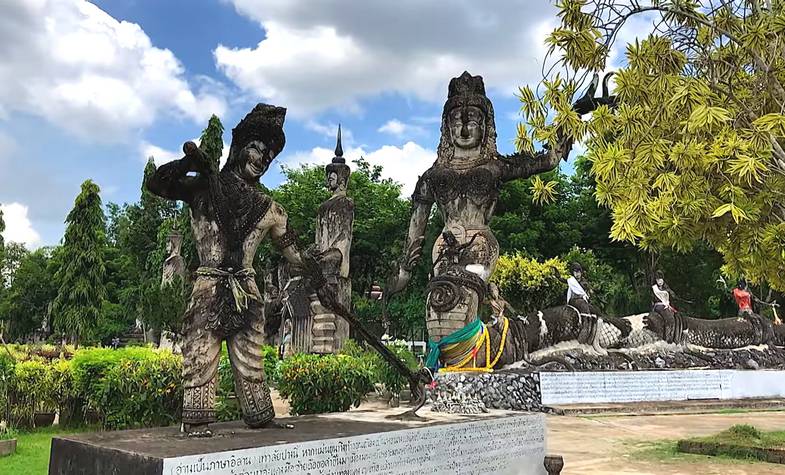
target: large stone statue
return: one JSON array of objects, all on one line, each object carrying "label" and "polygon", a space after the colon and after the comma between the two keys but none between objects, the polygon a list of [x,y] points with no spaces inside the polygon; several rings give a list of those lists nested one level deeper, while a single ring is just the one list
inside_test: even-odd
[{"label": "large stone statue", "polygon": [[[352,242],[354,211],[354,203],[347,195],[347,188],[351,170],[344,160],[341,139],[341,131],[339,126],[334,159],[325,167],[326,177],[326,185],[332,196],[321,205],[318,211],[316,225],[315,250],[321,261],[323,272],[327,282],[334,283],[338,290],[337,301],[346,308],[351,308],[351,279],[349,278],[350,252]],[[349,323],[314,301],[313,353],[330,353],[339,350],[349,335]]]},{"label": "large stone statue", "polygon": [[169,285],[174,282],[176,276],[184,280],[186,276],[186,269],[184,260],[181,254],[181,250],[183,238],[182,234],[176,231],[169,234],[167,239],[166,252],[169,254],[163,264],[161,286]]},{"label": "large stone statue", "polygon": [[265,379],[261,349],[264,342],[264,304],[254,277],[253,260],[258,246],[267,235],[295,270],[302,266],[303,258],[295,246],[295,236],[288,226],[285,210],[259,189],[259,179],[284,147],[285,139],[283,128],[285,109],[259,103],[232,131],[232,141],[227,162],[220,171],[193,142],[184,144],[184,158],[160,166],[148,182],[148,189],[158,196],[189,203],[192,227],[200,262],[190,299],[184,318],[183,352],[184,360],[184,390],[183,421],[185,430],[192,436],[211,436],[208,424],[216,420],[215,407],[216,379],[222,341],[226,341],[235,381],[235,390],[246,424],[253,428],[277,426],[269,389]]},{"label": "large stone statue", "polygon": [[425,230],[432,208],[435,203],[445,222],[442,235],[438,238],[432,250],[433,276],[428,287],[426,325],[431,338],[435,343],[475,321],[479,305],[485,298],[487,282],[495,267],[499,254],[499,245],[489,227],[502,185],[508,181],[525,178],[554,169],[570,150],[572,140],[563,137],[555,147],[532,156],[526,153],[501,157],[496,146],[496,132],[493,107],[486,95],[482,77],[465,73],[451,80],[442,116],[441,135],[436,162],[418,180],[412,199],[413,210],[403,259],[399,262],[396,274],[388,281],[385,291],[385,299],[403,289],[409,281],[412,269],[422,252]]}]

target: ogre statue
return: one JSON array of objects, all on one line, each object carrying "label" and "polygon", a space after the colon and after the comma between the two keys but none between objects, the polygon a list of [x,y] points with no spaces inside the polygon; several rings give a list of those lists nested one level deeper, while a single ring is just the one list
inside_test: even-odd
[{"label": "ogre statue", "polygon": [[227,162],[221,170],[192,142],[184,144],[185,157],[159,167],[146,184],[150,191],[159,196],[188,203],[191,215],[191,224],[200,262],[189,303],[185,312],[182,344],[184,387],[183,421],[185,430],[192,436],[210,436],[208,424],[215,421],[216,379],[222,342],[226,342],[235,382],[235,390],[246,424],[251,427],[277,427],[269,388],[265,379],[262,354],[265,320],[264,303],[254,277],[253,260],[259,245],[268,235],[294,269],[303,268],[303,257],[295,245],[295,235],[289,227],[286,212],[259,188],[259,180],[283,148],[285,141],[283,129],[285,109],[260,103],[232,131],[232,141]]}]

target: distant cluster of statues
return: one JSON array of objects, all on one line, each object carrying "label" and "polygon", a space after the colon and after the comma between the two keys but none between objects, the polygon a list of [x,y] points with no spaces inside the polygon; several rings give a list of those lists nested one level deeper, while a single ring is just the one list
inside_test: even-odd
[{"label": "distant cluster of statues", "polygon": [[[215,421],[216,378],[222,342],[227,344],[236,390],[245,423],[251,427],[278,427],[262,364],[261,347],[276,332],[282,357],[295,352],[331,353],[337,351],[350,334],[345,318],[351,305],[350,254],[355,206],[346,193],[351,170],[343,157],[339,128],[335,157],[325,168],[325,182],[332,196],[319,207],[313,252],[301,250],[283,208],[260,190],[259,180],[284,146],[284,108],[259,103],[233,130],[228,160],[221,170],[192,141],[183,144],[184,158],[160,166],[147,182],[149,190],[160,197],[187,202],[200,263],[184,319],[182,346],[185,384],[183,411],[184,430],[191,436],[211,436],[210,424]],[[741,319],[712,322],[684,317],[670,305],[674,295],[660,274],[652,289],[656,304],[641,326],[629,319],[606,317],[596,308],[581,265],[571,265],[566,304],[519,316],[489,281],[499,257],[499,246],[489,226],[503,183],[552,170],[570,153],[572,138],[558,132],[558,141],[538,154],[500,155],[497,149],[494,110],[481,77],[465,73],[451,80],[444,108],[436,162],[418,179],[412,199],[412,213],[403,255],[383,290],[385,301],[405,288],[422,253],[426,226],[435,204],[445,225],[431,252],[432,271],[427,290],[426,325],[431,341],[428,365],[434,368],[492,370],[527,358],[530,353],[564,341],[578,340],[601,352],[647,339],[725,348],[770,342],[777,336],[768,322],[751,311],[751,296],[744,286],[736,293]],[[268,237],[285,259],[274,278],[272,271],[264,276],[266,300],[257,287],[253,262],[259,244]],[[579,115],[587,114],[601,104],[614,105],[604,84],[602,96],[593,97],[598,83],[596,76],[588,92],[572,106]],[[184,272],[177,239],[173,240],[171,266],[164,274],[164,282]],[[480,305],[489,302],[495,317],[489,324],[477,319]]]}]

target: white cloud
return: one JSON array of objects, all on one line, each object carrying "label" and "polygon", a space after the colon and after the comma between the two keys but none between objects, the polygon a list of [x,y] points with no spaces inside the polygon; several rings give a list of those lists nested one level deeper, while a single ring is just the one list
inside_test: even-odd
[{"label": "white cloud", "polygon": [[140,157],[146,162],[151,157],[153,157],[155,164],[159,166],[170,161],[182,158],[183,154],[182,152],[167,150],[163,148],[147,142],[142,142],[139,147],[140,149]]},{"label": "white cloud", "polygon": [[[140,157],[145,163],[152,156],[157,167],[165,163],[182,158],[184,153],[181,151],[174,151],[163,148],[145,141],[144,141],[139,144]],[[220,166],[224,165],[228,157],[229,149],[229,145],[225,141],[223,144],[222,154],[220,158]],[[189,141],[192,141],[198,145],[201,144],[199,138],[194,138]]]},{"label": "white cloud", "polygon": [[191,86],[184,77],[184,68],[170,50],[155,47],[139,25],[114,19],[96,6],[84,0],[11,0],[3,3],[3,14],[0,20],[0,99],[5,114],[15,111],[38,115],[78,136],[92,141],[107,142],[126,140],[130,133],[151,125],[158,115],[165,113],[203,123],[214,113],[220,115],[227,109],[224,100],[215,93],[218,88],[209,81],[201,81],[201,87]]},{"label": "white cloud", "polygon": [[6,228],[2,235],[6,242],[12,242],[23,243],[29,248],[35,248],[40,243],[41,239],[39,234],[33,227],[28,215],[28,207],[20,203],[12,203],[0,205],[3,213],[3,218]]},{"label": "white cloud", "polygon": [[422,135],[426,133],[425,129],[421,126],[403,123],[397,119],[391,119],[377,129],[378,132],[385,133],[398,137],[401,137],[415,135]]},{"label": "white cloud", "polygon": [[[433,164],[436,158],[436,151],[425,148],[415,142],[409,141],[402,146],[386,145],[374,150],[368,151],[361,147],[347,149],[344,154],[349,164],[361,156],[372,165],[379,165],[383,167],[382,177],[390,178],[402,184],[402,195],[408,197],[414,190],[418,177]],[[334,151],[321,147],[317,147],[308,151],[295,153],[282,159],[281,164],[285,166],[292,167],[303,165],[327,165],[334,155]]]},{"label": "white cloud", "polygon": [[361,3],[347,0],[328,0],[320,2],[301,0],[231,0],[238,12],[256,21],[264,28],[266,36],[255,48],[235,48],[220,44],[214,51],[217,66],[241,88],[272,102],[286,105],[293,115],[302,117],[334,106],[356,111],[360,99],[384,92],[394,92],[434,102],[443,100],[449,78],[456,76],[466,69],[485,78],[487,86],[511,94],[519,85],[540,80],[541,61],[546,51],[543,32],[555,25],[554,7],[545,2],[514,0],[494,3],[494,8],[480,8],[476,2],[461,0],[447,3],[416,0],[367,0]]},{"label": "white cloud", "polygon": [[[338,127],[339,124],[335,123],[322,123],[312,119],[309,119],[304,124],[305,128],[321,135],[327,138],[336,139]],[[342,133],[342,143],[345,145],[350,145],[354,143],[354,137],[352,131],[342,126],[341,135]]]}]

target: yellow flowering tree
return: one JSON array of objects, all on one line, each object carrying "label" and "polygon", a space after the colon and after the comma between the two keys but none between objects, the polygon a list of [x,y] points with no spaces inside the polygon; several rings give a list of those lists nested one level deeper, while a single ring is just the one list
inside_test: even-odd
[{"label": "yellow flowering tree", "polygon": [[[722,2],[690,0],[561,0],[557,2],[561,23],[547,38],[555,72],[545,77],[537,93],[526,86],[519,91],[525,121],[519,128],[517,144],[521,150],[531,149],[535,141],[555,144],[560,130],[584,141],[596,181],[596,199],[613,213],[612,239],[632,242],[647,250],[670,248],[687,251],[702,239],[724,255],[726,275],[746,274],[752,281],[766,281],[778,290],[785,290],[785,113],[785,2],[751,0]],[[626,60],[615,76],[616,105],[598,107],[588,120],[581,122],[569,106],[582,77],[605,70],[613,44],[626,22],[636,16],[652,21],[652,31],[626,45]]]}]

